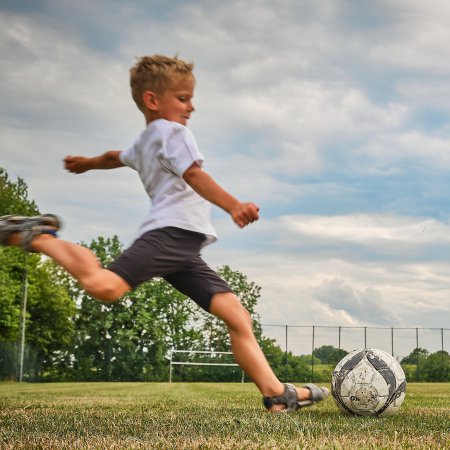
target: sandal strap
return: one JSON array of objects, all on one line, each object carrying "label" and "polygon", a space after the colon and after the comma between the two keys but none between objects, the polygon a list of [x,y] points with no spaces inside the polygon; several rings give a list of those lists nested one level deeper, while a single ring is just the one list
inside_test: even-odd
[{"label": "sandal strap", "polygon": [[322,401],[329,395],[329,391],[327,388],[323,387],[319,387],[314,384],[310,383],[308,383],[303,387],[309,389],[311,393],[311,398],[303,401],[298,401],[299,408],[313,405],[315,403]]},{"label": "sandal strap", "polygon": [[291,384],[285,383],[284,386],[284,392],[282,395],[269,397],[270,396],[263,397],[263,403],[266,408],[269,409],[276,404],[283,404],[287,407],[282,411],[286,412],[293,411],[299,408],[297,397],[297,392],[295,387]]},{"label": "sandal strap", "polygon": [[303,401],[298,401],[297,396],[297,392],[295,386],[291,384],[285,383],[284,386],[284,392],[281,396],[263,397],[263,403],[266,408],[269,409],[276,404],[283,404],[287,407],[281,412],[287,412],[294,411],[300,408],[310,406],[325,399],[329,394],[329,390],[324,387],[319,387],[311,383],[306,384],[304,387],[310,390],[311,394],[311,398]]}]

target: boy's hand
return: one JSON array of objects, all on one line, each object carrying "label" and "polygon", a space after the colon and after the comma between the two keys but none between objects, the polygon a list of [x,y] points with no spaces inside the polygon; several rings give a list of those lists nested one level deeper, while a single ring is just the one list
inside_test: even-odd
[{"label": "boy's hand", "polygon": [[70,155],[64,158],[64,167],[70,172],[80,174],[89,170],[100,169],[112,169],[122,167],[125,165],[120,158],[120,151],[116,150],[110,150],[98,156],[93,157],[73,156]]},{"label": "boy's hand", "polygon": [[234,221],[238,226],[242,228],[251,223],[259,219],[259,207],[252,203],[238,203],[230,212],[231,215]]},{"label": "boy's hand", "polygon": [[85,172],[90,169],[89,168],[87,164],[87,162],[88,158],[80,156],[74,156],[68,155],[70,156],[65,157],[63,161],[64,161],[64,168],[70,172],[80,174]]}]

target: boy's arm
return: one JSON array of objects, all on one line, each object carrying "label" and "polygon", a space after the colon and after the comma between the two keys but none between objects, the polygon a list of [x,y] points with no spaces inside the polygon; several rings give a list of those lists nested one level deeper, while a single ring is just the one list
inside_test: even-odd
[{"label": "boy's arm", "polygon": [[241,228],[259,219],[259,207],[252,203],[242,203],[227,192],[216,183],[212,177],[202,170],[198,164],[194,163],[191,167],[184,172],[183,179],[200,195],[207,200],[223,209],[231,215],[235,223]]},{"label": "boy's arm", "polygon": [[72,156],[70,155],[64,158],[64,168],[70,172],[79,174],[94,169],[111,169],[125,166],[120,159],[120,151],[114,151],[105,152],[104,154],[94,157]]}]

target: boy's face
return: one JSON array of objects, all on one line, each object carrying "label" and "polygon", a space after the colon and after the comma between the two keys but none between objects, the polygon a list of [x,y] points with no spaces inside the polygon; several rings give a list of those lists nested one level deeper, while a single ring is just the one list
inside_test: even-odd
[{"label": "boy's face", "polygon": [[157,118],[160,118],[186,125],[189,119],[191,114],[195,109],[192,102],[195,84],[194,78],[191,76],[179,76],[174,79],[171,87],[165,91],[162,95],[157,95],[157,101],[156,99],[157,108],[155,112],[157,113]]}]

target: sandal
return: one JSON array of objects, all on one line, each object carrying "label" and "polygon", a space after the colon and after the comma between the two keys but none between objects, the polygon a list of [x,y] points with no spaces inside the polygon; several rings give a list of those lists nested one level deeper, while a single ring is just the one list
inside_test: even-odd
[{"label": "sandal", "polygon": [[7,243],[12,234],[17,233],[21,233],[21,245],[23,249],[29,252],[34,251],[29,247],[33,238],[41,234],[51,234],[57,236],[57,230],[61,228],[61,223],[58,217],[52,214],[43,215],[30,217],[14,215],[8,215],[0,217],[0,245],[7,246]]},{"label": "sandal", "polygon": [[281,410],[281,412],[291,412],[303,407],[307,407],[323,400],[329,395],[329,390],[324,387],[319,387],[311,383],[305,385],[304,387],[310,390],[311,394],[311,398],[303,401],[298,401],[297,396],[297,392],[295,386],[291,384],[285,383],[284,385],[285,389],[283,394],[279,396],[267,397],[263,397],[263,403],[267,410],[276,404],[282,404],[287,405],[285,409]]}]

